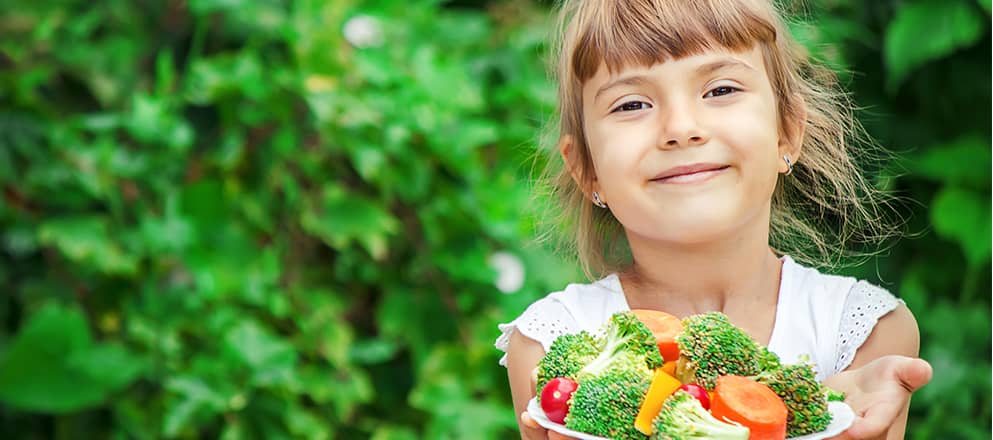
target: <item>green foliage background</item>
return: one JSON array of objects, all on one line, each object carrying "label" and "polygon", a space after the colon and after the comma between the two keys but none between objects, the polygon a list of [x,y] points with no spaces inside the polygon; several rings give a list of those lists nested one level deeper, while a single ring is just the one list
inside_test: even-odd
[{"label": "green foliage background", "polygon": [[[504,370],[493,347],[497,323],[511,320],[535,299],[580,278],[573,265],[530,243],[536,221],[526,207],[538,130],[553,110],[554,92],[543,67],[549,4],[525,1],[115,0],[6,0],[0,17],[0,438],[288,438],[459,439],[512,438],[517,434]],[[795,31],[814,53],[842,72],[871,134],[901,159],[878,173],[877,183],[913,200],[908,230],[921,233],[850,273],[881,283],[903,298],[920,320],[923,356],[935,365],[935,379],[914,397],[908,439],[986,439],[990,428],[990,4],[988,0],[833,1],[817,2],[796,20]],[[488,258],[499,250],[518,256],[527,270],[524,285],[516,294],[501,294]],[[346,41],[343,30],[369,18],[365,40]]]}]

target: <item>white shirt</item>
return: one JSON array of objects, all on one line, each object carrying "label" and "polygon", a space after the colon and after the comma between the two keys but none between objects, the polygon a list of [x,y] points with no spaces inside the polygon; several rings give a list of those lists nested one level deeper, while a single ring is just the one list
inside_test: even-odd
[{"label": "white shirt", "polygon": [[[884,289],[854,278],[823,274],[814,269],[801,266],[788,256],[784,256],[775,321],[768,348],[778,355],[783,363],[796,363],[803,354],[816,364],[817,378],[821,380],[842,371],[849,366],[858,348],[865,342],[879,318],[894,309],[901,301]],[[612,274],[591,284],[570,284],[562,291],[552,293],[533,303],[517,318],[509,323],[498,325],[501,333],[495,344],[499,350],[506,352],[510,336],[514,330],[540,343],[546,351],[558,335],[587,331],[594,334],[616,312],[629,310],[618,275]],[[500,360],[500,364],[506,366],[506,354]]]}]

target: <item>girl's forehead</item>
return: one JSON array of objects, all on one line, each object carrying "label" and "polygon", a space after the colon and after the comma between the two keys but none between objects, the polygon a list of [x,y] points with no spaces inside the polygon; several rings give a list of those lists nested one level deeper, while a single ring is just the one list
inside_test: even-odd
[{"label": "girl's forehead", "polygon": [[583,82],[584,87],[592,83],[598,83],[611,81],[634,74],[643,74],[651,72],[682,74],[692,71],[699,71],[699,73],[711,73],[720,69],[733,68],[741,68],[765,75],[763,55],[758,44],[744,50],[734,50],[726,48],[709,48],[696,53],[678,57],[672,57],[647,63],[636,60],[627,60],[616,66],[609,65],[606,60],[601,60],[595,74],[590,78]]}]

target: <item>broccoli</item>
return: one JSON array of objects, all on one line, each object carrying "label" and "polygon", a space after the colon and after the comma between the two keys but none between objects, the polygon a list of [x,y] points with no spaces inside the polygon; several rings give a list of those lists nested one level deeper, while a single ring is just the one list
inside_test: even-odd
[{"label": "broccoli", "polygon": [[759,365],[760,371],[771,371],[781,368],[779,356],[772,352],[766,347],[761,347],[759,358]]},{"label": "broccoli", "polygon": [[778,357],[763,347],[742,330],[731,323],[726,315],[717,311],[703,314],[689,316],[683,320],[684,331],[677,338],[681,356],[677,363],[677,377],[684,383],[695,383],[709,390],[713,389],[718,377],[731,374],[745,376],[754,376],[769,368],[773,368],[778,365]]},{"label": "broccoli", "polygon": [[559,377],[574,379],[577,372],[596,357],[600,351],[595,338],[587,332],[583,331],[577,334],[570,334],[559,336],[551,345],[548,352],[538,363],[536,390],[539,397],[546,383],[552,379]]},{"label": "broccoli", "polygon": [[701,439],[724,440],[745,440],[749,438],[749,429],[743,426],[724,422],[713,417],[700,403],[697,399],[687,392],[680,390],[666,400],[660,412],[653,421],[653,433],[650,440],[684,440]]},{"label": "broccoli", "polygon": [[829,390],[817,381],[813,367],[808,363],[800,363],[791,365],[786,365],[776,370],[766,372],[757,376],[756,380],[769,386],[783,401],[788,409],[787,428],[787,436],[792,437],[799,436],[821,431],[827,428],[832,419],[827,406],[827,398]]},{"label": "broccoli", "polygon": [[567,428],[587,433],[617,439],[643,439],[647,438],[633,426],[645,395],[651,383],[653,369],[663,366],[663,360],[658,350],[654,336],[646,325],[630,312],[621,312],[613,315],[604,328],[604,336],[597,340],[598,354],[574,375],[579,385],[571,398],[569,411],[565,419]]},{"label": "broccoli", "polygon": [[[565,418],[565,426],[574,430],[594,435],[620,440],[645,440],[647,437],[635,428],[635,421],[644,397],[648,390],[651,380],[649,375],[640,373],[639,368],[647,370],[643,365],[639,367],[627,369],[612,369],[598,376],[587,376],[581,380],[569,403],[569,411]],[[630,354],[623,354],[619,356],[627,359],[623,362],[641,363],[639,359]]]},{"label": "broccoli", "polygon": [[584,376],[597,375],[614,368],[626,368],[630,366],[627,362],[618,362],[622,354],[628,354],[634,357],[624,356],[623,359],[636,359],[641,362],[636,362],[646,377],[651,375],[651,370],[663,366],[663,360],[658,350],[654,336],[649,328],[643,323],[631,312],[620,312],[614,314],[605,326],[604,335],[598,342],[599,354],[577,373],[577,379],[581,380]]},{"label": "broccoli", "polygon": [[825,386],[825,392],[827,401],[831,401],[844,402],[846,398],[846,393],[842,392],[831,389]]}]

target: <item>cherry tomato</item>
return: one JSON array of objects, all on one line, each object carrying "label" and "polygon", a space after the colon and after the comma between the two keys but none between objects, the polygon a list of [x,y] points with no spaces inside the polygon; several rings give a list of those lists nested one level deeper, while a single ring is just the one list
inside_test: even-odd
[{"label": "cherry tomato", "polygon": [[696,398],[700,402],[704,409],[710,410],[710,399],[706,390],[706,389],[696,384],[683,384],[679,389],[687,392]]},{"label": "cherry tomato", "polygon": [[556,423],[563,424],[569,408],[568,402],[578,385],[575,381],[565,378],[554,378],[546,383],[541,392],[540,404],[547,418]]}]

